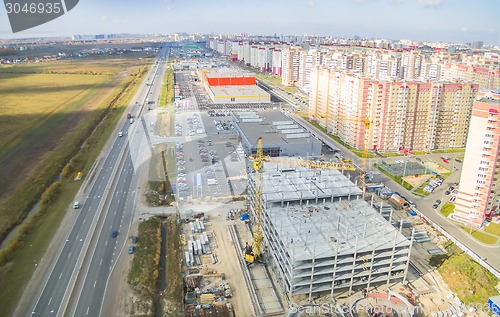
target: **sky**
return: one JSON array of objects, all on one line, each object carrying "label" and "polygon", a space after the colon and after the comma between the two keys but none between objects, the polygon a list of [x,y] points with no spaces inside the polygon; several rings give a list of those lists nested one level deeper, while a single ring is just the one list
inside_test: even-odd
[{"label": "sky", "polygon": [[146,33],[174,33],[178,32],[212,34],[224,33],[228,34],[243,33],[257,34],[314,35],[340,37],[352,37],[356,35],[365,38],[405,39],[416,41],[438,41],[452,43],[469,43],[473,41],[482,41],[486,44],[500,45],[500,0],[80,0],[76,7],[59,18],[34,28],[16,33],[12,33],[5,8],[0,10],[0,39],[51,36],[69,36],[73,34]]}]

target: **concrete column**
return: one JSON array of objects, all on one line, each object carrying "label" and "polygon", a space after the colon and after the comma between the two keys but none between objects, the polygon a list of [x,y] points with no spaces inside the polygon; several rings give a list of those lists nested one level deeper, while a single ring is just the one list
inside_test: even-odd
[{"label": "concrete column", "polygon": [[339,244],[339,240],[337,239],[336,247],[335,251],[335,255],[333,272],[332,281],[331,292],[330,296],[332,300],[333,298],[333,293],[335,289],[335,281],[337,264],[338,252]]},{"label": "concrete column", "polygon": [[398,232],[396,230],[395,232],[395,236],[394,236],[392,252],[391,257],[390,264],[387,281],[386,285],[388,286],[390,282],[393,265],[395,251],[396,245],[396,241]]},{"label": "concrete column", "polygon": [[405,269],[403,280],[403,285],[406,281],[407,275],[409,267],[411,252],[411,251],[413,244],[414,240],[414,236],[415,228],[413,228],[410,242],[410,246],[408,250],[408,257]]},{"label": "concrete column", "polygon": [[355,247],[353,256],[354,256],[353,262],[352,264],[351,279],[349,289],[349,294],[352,290],[352,288],[354,277],[354,273],[356,266],[357,253],[358,247],[358,238],[356,237]]}]

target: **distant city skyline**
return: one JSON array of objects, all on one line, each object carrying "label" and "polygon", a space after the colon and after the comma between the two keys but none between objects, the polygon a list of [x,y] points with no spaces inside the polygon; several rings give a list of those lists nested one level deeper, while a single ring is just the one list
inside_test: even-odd
[{"label": "distant city skyline", "polygon": [[500,8],[500,1],[492,0],[471,1],[465,0],[269,0],[238,1],[222,0],[205,1],[201,0],[148,0],[139,2],[130,0],[80,0],[78,6],[64,15],[52,21],[29,30],[12,34],[5,9],[0,14],[0,39],[52,36],[70,36],[74,34],[89,34],[132,33],[136,34],[173,33],[179,32],[208,34],[213,33],[234,34],[238,33],[300,35],[306,34],[311,35],[342,37],[382,38],[395,40],[402,39],[416,41],[436,41],[452,43],[469,43],[475,41],[482,41],[487,45],[500,45],[500,24],[497,19]]}]

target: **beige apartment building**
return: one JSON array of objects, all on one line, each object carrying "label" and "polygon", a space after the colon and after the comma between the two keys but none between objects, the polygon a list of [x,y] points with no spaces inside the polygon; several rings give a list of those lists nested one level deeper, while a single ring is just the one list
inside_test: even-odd
[{"label": "beige apartment building", "polygon": [[[359,148],[375,149],[379,151],[396,151],[404,149],[429,151],[436,149],[465,147],[471,110],[478,88],[478,84],[405,81],[388,81],[376,80],[353,73],[317,67],[312,70],[309,112],[310,119],[315,120],[330,133],[338,136],[350,145]],[[364,123],[367,119],[371,122],[368,128]]]},{"label": "beige apartment building", "polygon": [[453,219],[472,227],[481,227],[486,217],[498,214],[500,201],[500,166],[499,162],[500,144],[500,100],[489,98],[484,98],[474,102],[470,124],[467,145],[460,182],[453,215]]}]

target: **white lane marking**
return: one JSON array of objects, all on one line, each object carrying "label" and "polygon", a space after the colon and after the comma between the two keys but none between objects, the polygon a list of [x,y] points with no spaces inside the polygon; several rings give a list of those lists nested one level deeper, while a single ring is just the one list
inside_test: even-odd
[{"label": "white lane marking", "polygon": [[108,242],[107,240],[105,243],[105,246],[107,246]]},{"label": "white lane marking", "polygon": [[70,257],[72,253],[70,252],[68,255],[68,259]]},{"label": "white lane marking", "polygon": [[95,280],[94,285],[94,289],[96,286],[97,280],[96,282]]},{"label": "white lane marking", "polygon": [[101,258],[100,263],[101,266],[103,261],[103,260]]},{"label": "white lane marking", "polygon": [[60,277],[59,275],[59,279],[61,279],[63,273],[61,271]]},{"label": "white lane marking", "polygon": [[48,307],[49,306],[52,300],[52,297],[51,297],[48,303]]},{"label": "white lane marking", "polygon": [[86,313],[86,315],[88,315],[90,306],[88,306]]}]

